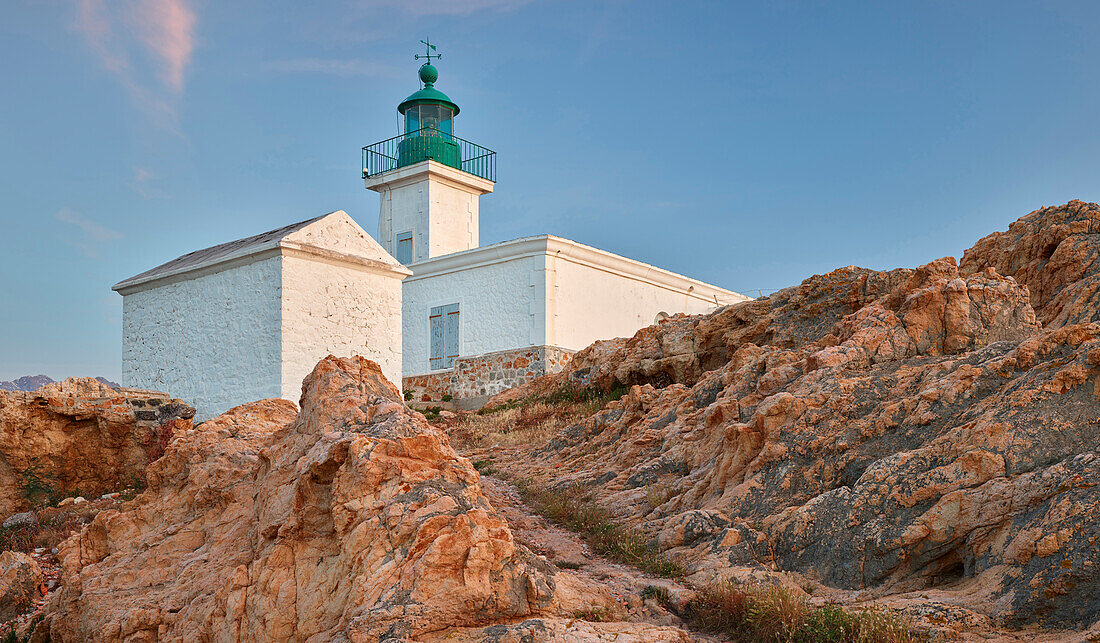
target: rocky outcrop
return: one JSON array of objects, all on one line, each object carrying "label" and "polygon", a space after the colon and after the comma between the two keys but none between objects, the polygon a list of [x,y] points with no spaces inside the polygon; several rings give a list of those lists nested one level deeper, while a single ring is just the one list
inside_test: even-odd
[{"label": "rocky outcrop", "polygon": [[982,239],[965,252],[961,264],[962,273],[971,274],[991,268],[1003,275],[1010,276],[1029,289],[1033,306],[1045,328],[1054,328],[1069,324],[1095,321],[1100,302],[1100,205],[1074,200],[1063,206],[1047,207],[1033,212],[1012,223],[1006,232],[996,232]]},{"label": "rocky outcrop", "polygon": [[[400,395],[372,361],[329,357],[322,361],[304,383],[300,413],[285,400],[265,400],[240,407],[175,435],[164,456],[147,468],[148,488],[125,509],[100,513],[91,525],[61,545],[62,589],[51,598],[35,636],[55,641],[190,640],[334,640],[373,641],[441,635],[456,628],[493,628],[494,635],[522,637],[529,631],[566,630],[565,614],[604,607],[609,599],[516,544],[508,527],[481,493],[477,471],[449,447],[447,436],[403,405]],[[651,634],[669,640],[683,640],[678,629],[621,624],[613,632],[627,640],[645,640]]]},{"label": "rocky outcrop", "polygon": [[[701,582],[752,566],[799,573],[836,590],[856,591],[862,600],[931,597],[986,624],[1082,627],[1100,620],[1100,326],[1095,265],[1100,252],[1100,206],[1073,202],[1035,212],[966,251],[961,267],[948,257],[918,268],[882,272],[850,267],[808,279],[799,286],[702,316],[669,318],[631,338],[600,342],[578,353],[567,370],[496,397],[491,404],[546,394],[564,386],[633,387],[619,402],[561,433],[542,449],[501,449],[472,457],[491,457],[497,469],[552,485],[581,483],[623,521],[641,527]],[[654,508],[652,497],[668,498]]]},{"label": "rocky outcrop", "polygon": [[145,467],[161,454],[172,432],[189,428],[194,409],[161,393],[150,391],[122,391],[111,388],[92,378],[73,378],[62,382],[48,384],[33,392],[0,392],[0,518],[68,493],[80,493],[94,498],[107,491],[115,491],[143,478]]},{"label": "rocky outcrop", "polygon": [[31,607],[34,599],[40,596],[39,590],[42,574],[37,562],[28,554],[10,551],[0,552],[0,622],[3,622],[25,611]]}]

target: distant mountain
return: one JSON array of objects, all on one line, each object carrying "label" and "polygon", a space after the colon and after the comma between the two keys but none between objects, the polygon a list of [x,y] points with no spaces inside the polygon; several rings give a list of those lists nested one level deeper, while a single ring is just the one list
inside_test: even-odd
[{"label": "distant mountain", "polygon": [[9,391],[31,391],[36,390],[42,386],[54,382],[53,379],[45,375],[37,375],[35,376],[26,376],[20,377],[12,381],[0,381],[0,390]]},{"label": "distant mountain", "polygon": [[[47,384],[53,383],[56,381],[45,375],[38,375],[34,376],[25,376],[9,381],[0,381],[0,391],[34,391]],[[112,388],[119,388],[120,385],[105,378],[96,376],[96,380]]]}]

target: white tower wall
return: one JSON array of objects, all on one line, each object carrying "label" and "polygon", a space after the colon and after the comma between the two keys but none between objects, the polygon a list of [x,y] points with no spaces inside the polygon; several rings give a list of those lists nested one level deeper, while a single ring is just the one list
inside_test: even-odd
[{"label": "white tower wall", "polygon": [[413,234],[411,263],[479,247],[479,196],[493,191],[492,182],[434,161],[429,160],[364,179],[366,187],[380,193],[379,226],[379,242],[390,255],[400,258],[397,239],[408,232]]}]

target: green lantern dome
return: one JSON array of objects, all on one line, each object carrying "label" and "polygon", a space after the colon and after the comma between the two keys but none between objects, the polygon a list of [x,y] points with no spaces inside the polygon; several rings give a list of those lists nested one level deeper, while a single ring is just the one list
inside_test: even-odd
[{"label": "green lantern dome", "polygon": [[397,109],[399,113],[404,114],[408,108],[414,105],[427,104],[441,105],[453,109],[453,115],[457,115],[461,109],[445,94],[434,88],[434,83],[438,78],[438,71],[431,63],[426,63],[419,69],[419,76],[425,87],[412,94],[399,104]]},{"label": "green lantern dome", "polygon": [[418,75],[423,87],[399,104],[398,111],[404,118],[404,138],[398,144],[398,168],[428,160],[433,160],[460,169],[462,165],[460,146],[454,140],[454,116],[458,114],[460,108],[446,95],[433,87],[438,77],[438,70],[431,63],[433,46],[428,45],[427,62],[419,68]]}]

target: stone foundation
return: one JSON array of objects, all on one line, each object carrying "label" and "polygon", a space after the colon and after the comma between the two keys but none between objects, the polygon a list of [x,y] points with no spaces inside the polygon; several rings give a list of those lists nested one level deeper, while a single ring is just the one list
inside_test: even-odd
[{"label": "stone foundation", "polygon": [[452,369],[420,375],[404,377],[402,383],[403,391],[412,391],[412,400],[422,402],[441,401],[445,395],[449,395],[455,400],[475,400],[488,397],[541,376],[562,370],[572,359],[573,351],[551,346],[536,346],[522,349],[503,351],[474,356],[457,358]]}]

